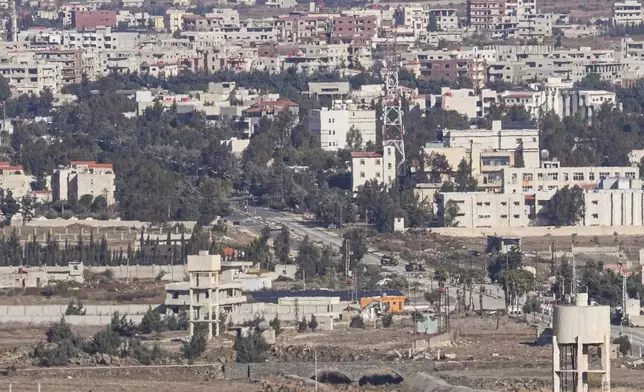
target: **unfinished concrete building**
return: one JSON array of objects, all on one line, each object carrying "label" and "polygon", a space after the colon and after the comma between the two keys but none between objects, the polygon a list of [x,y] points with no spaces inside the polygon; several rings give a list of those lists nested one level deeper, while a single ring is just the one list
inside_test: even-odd
[{"label": "unfinished concrete building", "polygon": [[[553,377],[553,392],[580,392],[589,391],[588,375],[594,373],[601,376],[601,392],[610,392],[610,339],[611,335],[610,322],[610,308],[606,306],[588,306],[588,293],[577,293],[574,305],[558,306],[554,308],[552,345]],[[594,354],[599,354],[601,359],[598,367],[591,369],[589,357]]]},{"label": "unfinished concrete building", "polygon": [[219,336],[219,276],[221,269],[221,257],[218,255],[210,255],[208,251],[200,251],[198,255],[188,255],[187,265],[190,287],[189,314],[189,334],[192,338],[195,332],[195,324],[206,324],[208,331],[207,339],[212,339],[213,333],[213,323],[215,327],[215,335]]}]

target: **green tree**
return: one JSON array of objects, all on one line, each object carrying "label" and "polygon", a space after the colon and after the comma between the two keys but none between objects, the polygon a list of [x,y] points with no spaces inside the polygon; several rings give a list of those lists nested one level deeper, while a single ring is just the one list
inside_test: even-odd
[{"label": "green tree", "polygon": [[361,151],[363,144],[363,140],[361,132],[354,126],[352,126],[347,133],[346,138],[346,142],[347,148],[351,151]]},{"label": "green tree", "polygon": [[236,361],[239,363],[256,363],[265,361],[267,357],[270,346],[265,340],[262,335],[257,329],[254,329],[244,337],[240,333],[235,340],[234,347],[236,354]]},{"label": "green tree", "polygon": [[298,254],[294,262],[299,266],[299,273],[307,279],[311,279],[315,277],[322,277],[327,273],[326,268],[319,263],[320,259],[320,254],[319,249],[310,239],[307,235],[300,243]]},{"label": "green tree", "polygon": [[280,232],[274,240],[273,243],[274,252],[277,259],[282,263],[289,263],[290,243],[290,230],[284,225],[283,225]]},{"label": "green tree", "polygon": [[468,192],[475,191],[477,187],[477,181],[473,178],[472,173],[471,166],[464,157],[459,164],[455,175],[456,191],[459,192]]},{"label": "green tree", "polygon": [[0,101],[2,101],[3,105],[5,104],[7,100],[11,97],[11,92],[8,80],[4,77],[0,75]]},{"label": "green tree", "polygon": [[584,205],[584,195],[583,191],[580,187],[576,186],[572,188],[565,186],[557,191],[547,203],[547,215],[551,224],[555,226],[572,226],[583,220],[585,208]]},{"label": "green tree", "polygon": [[182,342],[181,352],[184,358],[188,359],[189,362],[193,362],[194,360],[202,356],[205,351],[207,347],[207,340],[205,334],[201,333],[195,333],[188,342]]},{"label": "green tree", "polygon": [[94,335],[86,344],[85,351],[90,354],[102,353],[112,355],[118,355],[121,347],[121,342],[119,334],[110,327],[108,327]]},{"label": "green tree", "polygon": [[164,330],[165,326],[163,321],[159,313],[154,311],[150,306],[148,310],[144,315],[138,328],[144,333],[160,332]]},{"label": "green tree", "polygon": [[443,225],[446,227],[456,227],[459,223],[457,219],[460,212],[460,208],[458,204],[455,200],[449,199],[445,204],[443,215]]},{"label": "green tree", "polygon": [[368,249],[364,231],[360,229],[353,229],[346,232],[343,236],[345,240],[342,245],[340,251],[344,258],[347,253],[346,248],[348,244],[349,249],[350,267],[353,270],[367,253]]},{"label": "green tree", "polygon": [[318,326],[318,323],[316,319],[315,315],[312,315],[310,320],[308,324],[308,327],[312,330],[310,331],[315,332]]},{"label": "green tree", "polygon": [[425,172],[429,172],[429,182],[434,183],[439,183],[443,182],[445,176],[449,177],[452,173],[452,169],[447,160],[445,155],[434,152],[429,153],[431,154],[425,155],[424,160],[425,168]]}]

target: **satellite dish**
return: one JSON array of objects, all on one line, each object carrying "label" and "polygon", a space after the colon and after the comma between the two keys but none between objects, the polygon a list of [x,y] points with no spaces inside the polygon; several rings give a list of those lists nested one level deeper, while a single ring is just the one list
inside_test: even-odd
[{"label": "satellite dish", "polygon": [[550,154],[548,150],[546,149],[542,149],[540,153],[542,159],[548,159]]}]

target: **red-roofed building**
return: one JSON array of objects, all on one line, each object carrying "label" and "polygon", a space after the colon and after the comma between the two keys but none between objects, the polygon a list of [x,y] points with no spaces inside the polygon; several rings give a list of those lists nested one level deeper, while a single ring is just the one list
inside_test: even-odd
[{"label": "red-roofed building", "polygon": [[299,106],[294,102],[284,99],[279,99],[277,100],[262,100],[257,102],[249,108],[242,112],[243,122],[247,124],[246,133],[249,138],[255,133],[261,119],[264,117],[272,118],[281,112],[289,112],[296,120],[299,115]]},{"label": "red-roofed building", "polygon": [[375,180],[388,185],[392,184],[396,178],[396,153],[394,147],[389,146],[384,149],[383,153],[371,152],[354,152],[351,154],[352,166],[352,189],[355,195],[359,188],[369,181]]}]

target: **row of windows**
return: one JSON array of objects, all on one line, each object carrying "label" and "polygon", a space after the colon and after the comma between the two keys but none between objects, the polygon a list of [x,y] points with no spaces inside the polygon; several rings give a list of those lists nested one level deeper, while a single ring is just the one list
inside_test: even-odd
[{"label": "row of windows", "polygon": [[[584,172],[572,172],[572,181],[585,181],[586,177]],[[548,181],[559,181],[559,172],[552,172],[550,173],[545,173]],[[530,182],[534,180],[533,173],[523,173],[522,180],[524,182]],[[610,177],[610,172],[599,172],[598,179],[605,179]],[[595,181],[596,177],[594,172],[588,172],[588,181]],[[635,172],[625,172],[623,176],[635,179]],[[569,172],[563,172],[563,181],[569,181]],[[538,180],[544,180],[544,173],[537,173]],[[621,173],[616,171],[614,174],[615,177],[620,177]]]},{"label": "row of windows", "polygon": [[[488,219],[492,217],[488,214],[480,214],[479,216],[478,214],[478,219]],[[503,214],[501,216],[500,214],[500,219],[507,219],[509,215]],[[520,215],[518,214],[514,214],[513,217],[515,219],[520,219]]]}]

